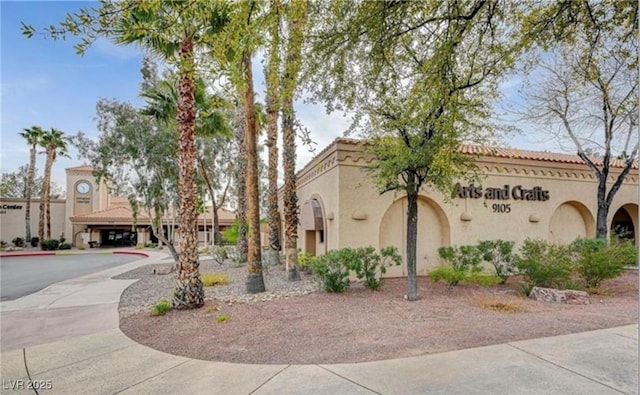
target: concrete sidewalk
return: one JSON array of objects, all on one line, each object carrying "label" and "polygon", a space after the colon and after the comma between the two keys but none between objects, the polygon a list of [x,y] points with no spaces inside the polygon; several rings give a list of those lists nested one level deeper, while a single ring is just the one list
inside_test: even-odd
[{"label": "concrete sidewalk", "polygon": [[[638,394],[638,325],[628,326],[409,358],[352,364],[320,365],[245,365],[195,360],[163,353],[135,343],[118,329],[117,314],[117,299],[128,281],[117,287],[109,277],[159,258],[155,256],[147,260],[139,261],[114,269],[52,286],[47,292],[54,295],[47,301],[45,292],[2,305],[2,320],[15,321],[15,314],[24,314],[20,327],[32,325],[26,314],[46,322],[67,309],[64,319],[54,324],[45,323],[41,333],[31,333],[24,345],[14,341],[13,349],[4,348],[0,358],[1,365],[2,393],[33,393],[32,389],[11,389],[28,385],[28,376],[43,388],[38,393],[81,394],[174,394],[490,394]],[[66,331],[72,335],[56,339]]]}]

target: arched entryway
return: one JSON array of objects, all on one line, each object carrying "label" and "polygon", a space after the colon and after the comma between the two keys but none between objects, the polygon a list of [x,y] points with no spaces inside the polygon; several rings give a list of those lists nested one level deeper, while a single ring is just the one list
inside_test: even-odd
[{"label": "arched entryway", "polygon": [[326,231],[324,211],[321,198],[315,195],[312,198],[304,202],[301,208],[300,217],[300,228],[303,233],[302,236],[303,240],[304,252],[314,255],[321,255],[326,253]]},{"label": "arched entryway", "polygon": [[635,244],[637,241],[637,233],[638,205],[632,203],[621,206],[613,215],[610,227],[610,236],[616,236],[620,239],[627,240],[632,240]]},{"label": "arched entryway", "polygon": [[[440,259],[437,251],[440,246],[448,246],[450,242],[450,226],[444,211],[432,200],[426,197],[420,196],[418,200],[418,229],[417,236],[416,269],[418,275],[425,275],[440,263]],[[385,276],[390,277],[406,276],[407,272],[406,263],[406,232],[407,198],[403,197],[392,204],[387,210],[384,215],[379,228],[379,247],[396,246],[403,258],[403,265],[389,268]]]},{"label": "arched entryway", "polygon": [[575,201],[570,201],[563,203],[557,207],[552,216],[549,227],[549,241],[554,243],[563,244],[567,244],[580,237],[595,237],[595,222],[592,214],[582,203]]}]

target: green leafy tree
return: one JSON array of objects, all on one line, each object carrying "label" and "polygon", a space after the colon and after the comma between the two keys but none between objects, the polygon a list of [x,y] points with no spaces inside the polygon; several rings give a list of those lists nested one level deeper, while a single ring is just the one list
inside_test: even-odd
[{"label": "green leafy tree", "polygon": [[[29,189],[28,190],[29,178],[29,173],[30,165],[24,165],[19,167],[16,172],[8,172],[0,174],[0,196],[4,198],[13,198],[28,199]],[[43,186],[43,176],[35,177],[31,182],[31,188],[30,190],[31,198],[40,197]],[[63,195],[61,187],[51,181],[50,188],[50,194],[52,199],[59,199]]]},{"label": "green leafy tree", "polygon": [[32,191],[34,186],[36,162],[37,147],[44,133],[41,127],[37,126],[31,126],[33,127],[23,129],[23,132],[19,132],[20,136],[24,138],[30,146],[30,158],[28,170],[28,176],[26,186],[25,196],[27,200],[25,211],[25,232],[26,240],[31,241],[31,199],[33,195]]},{"label": "green leafy tree", "polygon": [[353,112],[355,116],[354,130],[359,129],[369,140],[369,152],[377,159],[371,168],[381,193],[393,191],[404,193],[408,199],[406,256],[409,300],[417,300],[416,256],[418,215],[417,204],[420,190],[428,185],[449,195],[456,179],[465,178],[473,168],[472,159],[459,154],[462,140],[480,141],[480,133],[492,129],[487,120],[491,111],[490,104],[497,94],[497,82],[504,71],[511,67],[515,48],[511,47],[508,19],[512,16],[516,5],[498,0],[394,2],[344,1],[331,1],[328,9],[313,22],[313,66],[307,72],[307,86],[332,110],[336,108]]},{"label": "green leafy tree", "polygon": [[595,175],[598,183],[597,192],[596,236],[606,239],[609,231],[608,222],[609,209],[619,189],[636,162],[638,151],[638,40],[638,1],[598,1],[586,0],[549,2],[533,8],[526,20],[523,40],[544,52],[534,52],[535,81],[525,89],[524,95],[527,101],[524,117],[543,127],[561,142],[566,142],[576,150],[577,154]]}]

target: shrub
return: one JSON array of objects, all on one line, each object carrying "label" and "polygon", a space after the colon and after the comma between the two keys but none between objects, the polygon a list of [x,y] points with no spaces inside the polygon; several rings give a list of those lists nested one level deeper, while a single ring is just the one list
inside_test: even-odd
[{"label": "shrub", "polygon": [[72,248],[71,244],[67,243],[61,243],[58,248],[60,250],[70,250]]},{"label": "shrub", "polygon": [[0,248],[4,249],[5,247],[6,249],[7,244],[4,240],[0,240]]},{"label": "shrub", "polygon": [[21,248],[25,246],[25,243],[24,238],[20,237],[17,237],[13,239],[12,242],[13,243],[15,247],[19,247]]},{"label": "shrub", "polygon": [[232,226],[222,231],[222,236],[224,244],[225,243],[232,244],[236,245],[239,237],[239,224],[238,220],[234,220]]},{"label": "shrub", "polygon": [[144,244],[144,247],[147,248],[155,248],[159,245],[156,243],[154,243],[148,242]]},{"label": "shrub", "polygon": [[440,247],[438,250],[439,256],[450,264],[454,268],[468,270],[472,272],[478,272],[482,270],[480,264],[482,261],[482,256],[480,250],[474,246],[461,246],[459,247]]},{"label": "shrub", "polygon": [[170,301],[166,299],[162,298],[152,309],[151,314],[153,316],[162,316],[166,314],[172,307],[172,305]]},{"label": "shrub", "polygon": [[66,239],[65,237],[61,236],[59,239],[59,244],[61,244],[65,243]]},{"label": "shrub", "polygon": [[47,239],[49,240],[44,240],[41,244],[41,249],[46,251],[47,250],[57,250],[60,244],[58,240],[54,239]]},{"label": "shrub", "polygon": [[223,264],[224,262],[228,257],[227,251],[225,247],[221,246],[215,246],[213,250],[212,255],[213,259],[219,264]]},{"label": "shrub", "polygon": [[479,249],[474,246],[461,246],[459,247],[440,247],[438,250],[439,256],[450,264],[449,270],[446,266],[442,266],[429,273],[429,277],[435,282],[442,280],[446,281],[449,287],[457,285],[461,281],[465,279],[473,273],[479,273],[483,268],[479,265],[482,261],[482,256]]},{"label": "shrub", "polygon": [[30,245],[33,247],[37,247],[39,243],[39,237],[32,237],[30,241]]},{"label": "shrub", "polygon": [[355,251],[350,248],[345,248],[338,250],[332,250],[321,256],[311,262],[314,277],[319,283],[322,289],[327,292],[343,292],[349,288],[350,284],[349,276],[350,272],[350,267],[349,263],[354,259]]},{"label": "shrub", "polygon": [[226,323],[229,319],[229,315],[226,313],[222,313],[216,316],[216,322],[219,323]]},{"label": "shrub", "polygon": [[494,275],[479,273],[473,273],[466,277],[465,281],[473,282],[485,288],[494,286],[498,284],[505,284],[502,278]]},{"label": "shrub", "polygon": [[316,256],[310,253],[306,252],[298,252],[297,256],[298,262],[298,264],[301,270],[307,270],[311,268],[313,261],[317,260]]},{"label": "shrub", "polygon": [[514,241],[494,240],[487,240],[485,241],[480,241],[477,246],[483,260],[492,264],[496,272],[496,274],[501,280],[500,284],[505,284],[509,276],[515,272],[515,261],[513,251]]},{"label": "shrub", "polygon": [[396,247],[392,246],[381,249],[380,255],[377,254],[374,247],[370,247],[359,248],[352,252],[354,255],[349,263],[349,268],[354,271],[356,276],[359,280],[363,280],[366,287],[372,290],[377,290],[381,288],[383,282],[380,276],[386,273],[387,267],[401,264],[402,260]]},{"label": "shrub", "polygon": [[525,285],[523,291],[530,291],[534,286],[543,287],[562,287],[569,279],[572,267],[570,249],[566,246],[551,244],[544,240],[538,240],[526,239],[520,250],[520,256],[515,259],[517,268],[522,275]]},{"label": "shrub", "polygon": [[208,287],[219,285],[227,284],[229,280],[229,275],[222,273],[204,273],[200,275],[203,286]]},{"label": "shrub", "polygon": [[461,268],[457,268],[452,266],[440,266],[428,273],[428,277],[434,282],[437,282],[442,280],[446,282],[449,288],[456,285],[461,281],[465,279],[468,275],[465,269]]},{"label": "shrub", "polygon": [[619,243],[613,241],[609,246],[606,240],[601,238],[596,239],[580,238],[574,241],[570,246],[576,260],[575,265],[575,269],[587,288],[597,288],[603,280],[617,277],[621,274],[625,266],[631,262],[635,262],[637,252],[634,246],[629,242],[625,242]]}]

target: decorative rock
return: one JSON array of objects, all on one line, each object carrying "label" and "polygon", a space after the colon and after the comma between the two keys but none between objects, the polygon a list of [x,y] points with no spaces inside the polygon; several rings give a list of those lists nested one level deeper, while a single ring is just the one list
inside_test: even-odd
[{"label": "decorative rock", "polygon": [[583,291],[569,290],[559,290],[550,288],[534,287],[530,293],[529,297],[535,300],[546,302],[551,302],[571,304],[589,304],[590,301],[588,293]]}]

